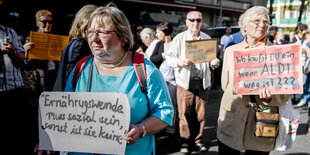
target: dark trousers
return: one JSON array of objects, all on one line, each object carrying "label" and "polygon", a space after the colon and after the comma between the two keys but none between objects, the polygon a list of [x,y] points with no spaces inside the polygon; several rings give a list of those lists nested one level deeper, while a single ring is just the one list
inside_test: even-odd
[{"label": "dark trousers", "polygon": [[[218,147],[219,145],[218,149],[219,155],[240,155],[240,151],[234,149],[224,144],[219,141],[218,142]],[[245,155],[269,155],[270,152],[255,151],[253,150],[245,150]]]},{"label": "dark trousers", "polygon": [[0,91],[1,108],[2,112],[0,112],[1,125],[0,130],[1,135],[0,142],[0,154],[33,154],[33,150],[36,145],[38,141],[38,136],[37,127],[38,129],[37,120],[37,106],[34,106],[27,104],[27,99],[24,93],[22,88],[17,88],[17,89],[5,91]]}]

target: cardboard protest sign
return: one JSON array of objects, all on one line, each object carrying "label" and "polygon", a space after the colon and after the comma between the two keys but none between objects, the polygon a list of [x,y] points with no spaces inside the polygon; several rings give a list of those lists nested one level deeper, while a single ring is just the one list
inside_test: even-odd
[{"label": "cardboard protest sign", "polygon": [[52,150],[61,151],[80,152],[99,153],[110,154],[124,154],[126,147],[126,141],[120,138],[128,132],[130,120],[130,107],[127,96],[121,93],[95,92],[44,92],[40,95],[39,102],[40,102],[39,109],[40,113],[39,118],[39,136],[40,140],[39,149],[44,150]]},{"label": "cardboard protest sign", "polygon": [[272,46],[267,46],[260,48],[250,49],[239,51],[234,51],[234,89],[237,94],[259,94],[259,91],[264,88],[268,88],[272,94],[301,94],[303,90],[301,55],[301,51],[300,44],[288,44],[290,45]]},{"label": "cardboard protest sign", "polygon": [[62,52],[65,47],[69,42],[69,36],[58,35],[46,33],[42,33],[31,31],[30,34],[30,43],[34,43],[34,47],[28,52],[27,57],[31,59],[35,59],[52,60],[60,61],[61,56]]},{"label": "cardboard protest sign", "polygon": [[186,58],[196,64],[201,63],[209,62],[216,58],[217,48],[217,39],[205,39],[203,40],[196,40],[186,41],[186,45],[185,43],[186,49]]}]

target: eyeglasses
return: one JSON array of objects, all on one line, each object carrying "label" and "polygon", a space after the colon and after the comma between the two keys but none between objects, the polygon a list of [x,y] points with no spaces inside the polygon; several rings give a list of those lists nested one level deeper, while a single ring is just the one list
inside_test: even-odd
[{"label": "eyeglasses", "polygon": [[257,25],[259,25],[262,21],[264,25],[268,25],[271,23],[269,21],[265,20],[261,20],[257,19],[257,20],[248,21]]},{"label": "eyeglasses", "polygon": [[52,24],[52,20],[46,20],[42,21],[39,22],[42,22],[45,26],[47,23]]},{"label": "eyeglasses", "polygon": [[92,37],[95,35],[96,37],[97,35],[101,38],[105,38],[109,36],[111,36],[109,35],[113,32],[117,32],[115,31],[102,30],[98,31],[86,30],[87,37],[91,38]]},{"label": "eyeglasses", "polygon": [[193,23],[193,22],[197,21],[195,22],[199,23],[203,20],[199,18],[197,19],[188,19],[189,21]]}]

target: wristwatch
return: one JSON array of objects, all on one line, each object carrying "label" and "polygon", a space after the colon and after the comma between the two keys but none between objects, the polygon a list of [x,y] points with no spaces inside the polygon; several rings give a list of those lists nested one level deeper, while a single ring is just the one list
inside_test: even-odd
[{"label": "wristwatch", "polygon": [[141,137],[145,137],[147,132],[146,133],[145,125],[144,127],[143,123],[140,123],[141,128],[142,126],[142,132],[143,130]]}]

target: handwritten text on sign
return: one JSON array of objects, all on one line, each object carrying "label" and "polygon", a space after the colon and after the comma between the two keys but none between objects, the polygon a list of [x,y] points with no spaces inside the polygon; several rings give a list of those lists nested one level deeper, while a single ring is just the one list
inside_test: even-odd
[{"label": "handwritten text on sign", "polygon": [[[129,128],[130,116],[130,106],[126,95],[121,93],[91,92],[93,93],[85,92],[43,92],[40,96],[40,112],[41,121],[40,128],[41,132],[46,132],[50,140],[53,150],[61,151],[84,152],[98,153],[115,154],[124,154],[126,146],[126,141],[122,140],[121,136],[127,133]],[[40,133],[40,149],[47,150],[43,147],[47,144],[41,144],[43,138]]]},{"label": "handwritten text on sign", "polygon": [[186,41],[186,58],[196,64],[201,63],[209,62],[216,58],[217,48],[217,39],[207,39],[203,40],[198,40]]},{"label": "handwritten text on sign", "polygon": [[46,33],[42,33],[31,31],[30,34],[30,42],[33,43],[34,43],[34,47],[28,52],[28,58],[35,59],[53,60],[60,61],[61,56],[62,52],[65,47],[69,42],[69,37],[67,36],[52,34]]},{"label": "handwritten text on sign", "polygon": [[300,44],[295,44],[291,45],[271,46],[270,47],[250,49],[241,51],[235,51],[234,54],[234,85],[235,91],[239,94],[258,94],[261,89],[266,88],[271,91],[272,94],[298,94],[302,93],[303,88],[302,84],[302,72],[300,48]]}]

